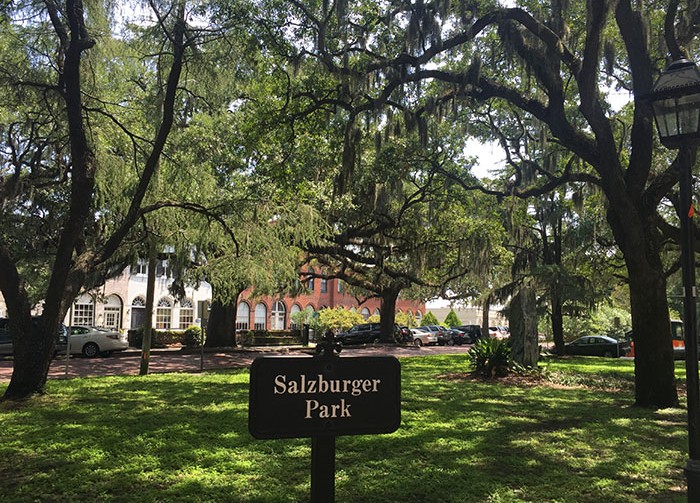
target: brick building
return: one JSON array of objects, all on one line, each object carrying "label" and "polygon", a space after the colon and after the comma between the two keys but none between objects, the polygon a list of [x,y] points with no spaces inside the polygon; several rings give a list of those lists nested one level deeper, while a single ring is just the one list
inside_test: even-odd
[{"label": "brick building", "polygon": [[[305,281],[306,293],[293,297],[288,296],[275,298],[269,297],[251,298],[251,290],[244,291],[239,298],[236,320],[236,330],[282,330],[291,328],[291,315],[307,308],[317,311],[326,308],[342,307],[355,310],[366,319],[373,315],[380,315],[380,299],[376,298],[364,299],[358,299],[346,293],[343,280],[337,279],[311,278]],[[425,306],[423,302],[402,299],[398,299],[396,305],[396,312],[411,313],[419,323],[425,313]]]},{"label": "brick building", "polygon": [[[348,309],[355,309],[366,318],[374,314],[379,314],[380,300],[375,298],[361,302],[344,292],[343,282],[337,279],[328,280],[315,278],[306,281],[307,293],[293,297],[261,297],[251,298],[251,290],[244,291],[239,298],[237,314],[237,329],[274,330],[285,330],[291,327],[291,315],[308,307],[316,311],[328,307],[342,306]],[[99,289],[80,295],[73,304],[65,320],[66,325],[101,326],[122,330],[141,327],[146,317],[147,265],[144,261],[122,273],[119,277],[109,280]],[[211,300],[211,286],[202,282],[197,288],[187,286],[185,298],[178,300],[171,295],[168,289],[173,280],[168,277],[168,261],[159,261],[156,273],[153,321],[154,328],[165,330],[182,330],[193,324],[201,324],[202,312]],[[424,304],[416,301],[398,300],[396,312],[411,312],[419,321],[425,313]],[[7,316],[6,306],[0,294],[0,317]],[[40,314],[40,306],[35,313]]]}]

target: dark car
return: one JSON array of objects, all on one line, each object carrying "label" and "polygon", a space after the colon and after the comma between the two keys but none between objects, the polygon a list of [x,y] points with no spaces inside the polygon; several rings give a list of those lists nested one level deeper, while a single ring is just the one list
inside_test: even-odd
[{"label": "dark car", "polygon": [[355,325],[346,332],[339,333],[335,337],[336,342],[339,342],[344,345],[358,344],[379,342],[380,338],[380,323],[365,323],[363,324]]},{"label": "dark car", "polygon": [[455,344],[454,337],[456,332],[451,329],[444,328],[438,332],[438,345],[442,346],[446,345],[451,346]]},{"label": "dark car", "polygon": [[394,323],[394,340],[397,342],[412,342],[413,340],[411,331],[408,327],[399,325]]},{"label": "dark car", "polygon": [[[0,355],[14,355],[12,339],[9,327],[9,320],[6,318],[0,318]],[[55,353],[65,352],[67,341],[67,328],[61,323],[57,336],[57,340],[55,349]],[[32,321],[35,326],[39,323],[40,317],[32,317]]]},{"label": "dark car", "polygon": [[454,327],[452,328],[458,332],[453,338],[455,344],[472,344],[481,338],[481,327],[478,325],[463,325]]},{"label": "dark car", "polygon": [[607,336],[598,335],[594,336],[585,336],[575,340],[565,345],[566,353],[570,355],[598,356],[607,357],[617,357],[624,356],[630,351],[629,343],[619,341]]}]

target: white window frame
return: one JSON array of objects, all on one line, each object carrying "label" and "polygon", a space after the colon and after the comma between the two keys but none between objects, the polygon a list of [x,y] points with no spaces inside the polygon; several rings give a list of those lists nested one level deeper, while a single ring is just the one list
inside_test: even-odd
[{"label": "white window frame", "polygon": [[194,305],[192,299],[187,298],[180,301],[179,320],[179,328],[184,329],[194,324]]},{"label": "white window frame", "polygon": [[171,300],[166,297],[162,297],[158,302],[156,309],[155,324],[155,328],[162,330],[167,330],[171,329],[172,325],[172,312],[173,304]]},{"label": "white window frame", "polygon": [[242,301],[237,305],[236,324],[236,330],[250,330],[250,306],[246,301]]},{"label": "white window frame", "polygon": [[94,326],[95,312],[95,307],[93,299],[87,295],[83,295],[75,301],[73,305],[72,319],[71,324],[77,326]]},{"label": "white window frame", "polygon": [[284,330],[285,328],[287,310],[285,305],[282,301],[278,300],[273,303],[271,311],[271,315],[270,326],[271,330]]},{"label": "white window frame", "polygon": [[255,305],[254,318],[254,330],[267,330],[267,306],[263,303],[259,303]]}]

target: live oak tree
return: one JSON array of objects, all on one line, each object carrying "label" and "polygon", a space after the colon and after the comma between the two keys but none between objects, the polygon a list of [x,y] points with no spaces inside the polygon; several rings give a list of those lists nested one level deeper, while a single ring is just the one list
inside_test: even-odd
[{"label": "live oak tree", "polygon": [[[387,128],[416,128],[423,137],[430,134],[429,122],[447,120],[468,132],[471,118],[487,118],[494,126],[507,117],[520,125],[519,131],[502,138],[511,155],[509,183],[497,191],[518,197],[538,196],[565,182],[578,181],[599,186],[607,198],[606,216],[628,272],[635,344],[635,400],[639,406],[662,407],[677,405],[665,278],[661,255],[666,239],[675,235],[658,211],[664,197],[675,202],[674,189],[680,164],[694,161],[694,152],[682,149],[676,157],[657,154],[650,104],[643,99],[670,55],[675,59],[683,55],[681,45],[693,50],[698,6],[690,1],[675,16],[679,1],[666,5],[628,0],[572,2],[554,0],[547,3],[523,1],[508,9],[491,2],[382,2],[338,3],[293,2],[294,29],[286,35],[296,40],[296,59],[311,61],[335,77],[337,85],[309,92],[309,101],[318,107],[329,106],[340,109],[351,119],[345,130],[344,144],[351,147],[361,139],[361,119],[370,114]],[[555,142],[568,154],[570,162],[550,165],[521,156],[525,144],[535,141]],[[609,88],[629,91],[632,113],[620,114],[609,104]],[[340,186],[352,176],[356,150],[345,149]]]},{"label": "live oak tree", "polygon": [[464,276],[480,274],[484,270],[477,265],[490,255],[497,255],[500,242],[489,218],[484,218],[475,200],[439,173],[460,154],[452,146],[452,142],[442,142],[435,138],[456,134],[452,127],[435,124],[430,143],[426,124],[401,104],[384,111],[382,102],[356,104],[352,101],[366,90],[349,75],[334,75],[324,60],[306,56],[312,38],[329,36],[328,41],[335,46],[339,42],[331,37],[343,35],[342,15],[338,12],[340,24],[336,25],[335,12],[327,6],[294,3],[303,13],[302,18],[313,18],[312,23],[328,23],[328,28],[299,24],[296,30],[287,30],[288,4],[281,11],[275,2],[269,4],[270,31],[286,43],[272,48],[281,60],[292,60],[294,69],[289,71],[289,87],[282,96],[279,123],[289,125],[288,169],[278,173],[277,178],[290,180],[299,193],[305,194],[304,187],[317,191],[315,205],[333,231],[327,239],[305,247],[311,260],[324,266],[325,276],[341,278],[359,299],[374,296],[382,299],[382,338],[390,341],[396,301],[400,293],[412,289],[416,296],[440,294],[451,283]]},{"label": "live oak tree", "polygon": [[499,244],[491,227],[492,221],[470,197],[461,198],[462,192],[442,177],[436,177],[435,165],[442,162],[436,146],[422,145],[414,137],[413,141],[388,142],[377,150],[375,143],[356,146],[362,160],[356,164],[354,177],[345,182],[347,193],[336,197],[337,203],[331,205],[324,214],[332,224],[333,233],[329,238],[307,248],[314,260],[325,265],[332,275],[343,279],[357,295],[376,296],[382,300],[382,340],[391,341],[397,299],[402,292],[410,297],[430,292],[433,296],[442,292],[448,284],[478,271],[477,263],[484,257],[496,253]]}]

